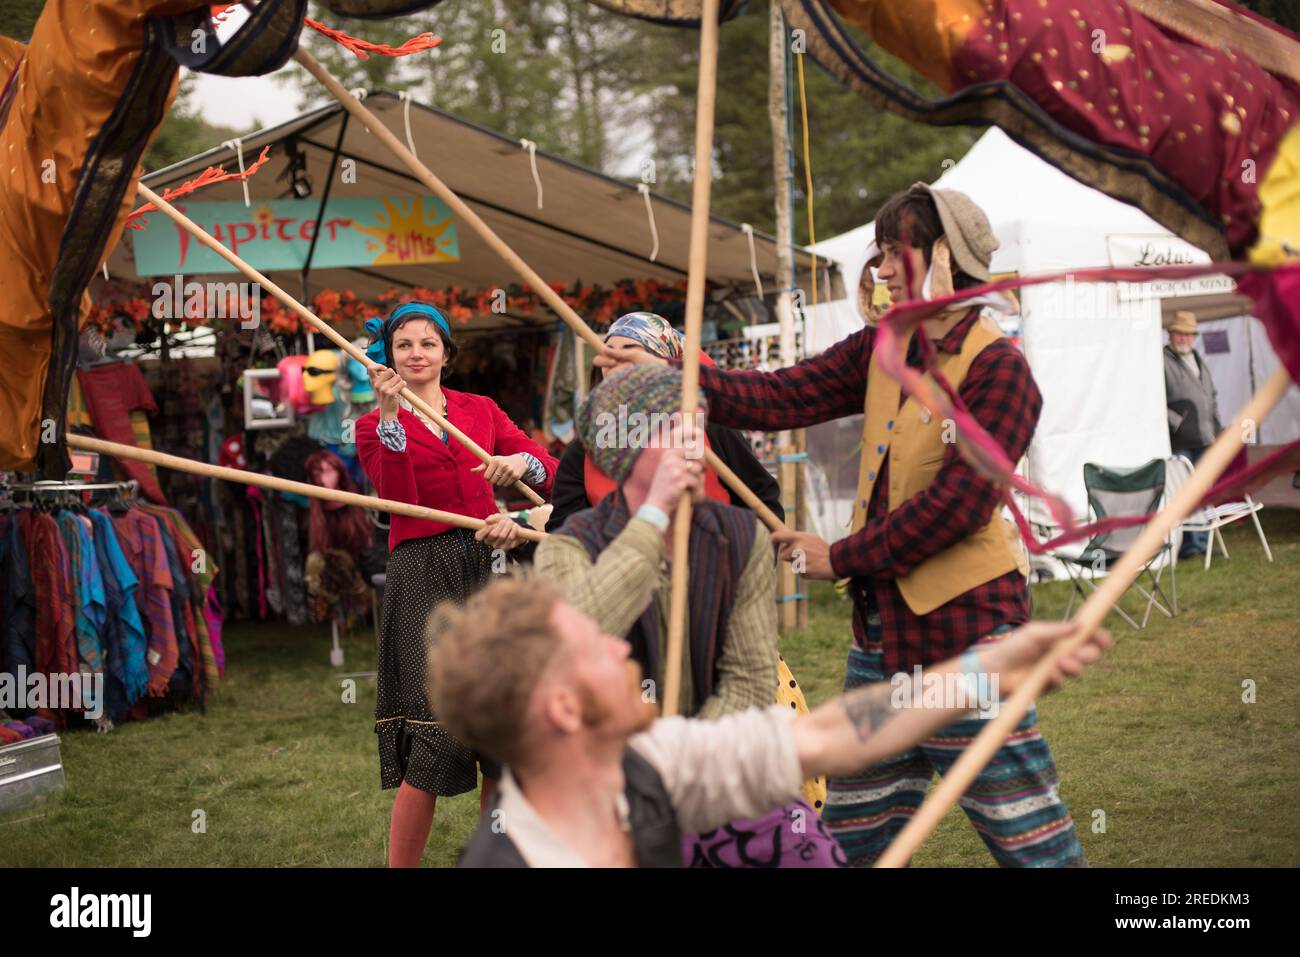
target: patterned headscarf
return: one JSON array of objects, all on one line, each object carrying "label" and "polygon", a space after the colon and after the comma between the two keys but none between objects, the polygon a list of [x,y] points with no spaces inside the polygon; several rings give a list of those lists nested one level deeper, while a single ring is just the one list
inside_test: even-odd
[{"label": "patterned headscarf", "polygon": [[651,353],[664,358],[677,359],[682,358],[683,348],[683,337],[664,317],[648,312],[633,312],[621,316],[610,325],[605,337],[606,342],[612,336],[620,336],[635,340]]},{"label": "patterned headscarf", "polygon": [[[678,369],[655,364],[632,365],[602,381],[590,394],[577,413],[576,422],[579,436],[591,461],[614,482],[622,484],[631,472],[645,444],[637,439],[647,435],[645,426],[638,427],[638,421],[647,422],[653,413],[681,413],[682,373]],[[707,412],[705,397],[701,392],[699,399],[700,412]]]}]

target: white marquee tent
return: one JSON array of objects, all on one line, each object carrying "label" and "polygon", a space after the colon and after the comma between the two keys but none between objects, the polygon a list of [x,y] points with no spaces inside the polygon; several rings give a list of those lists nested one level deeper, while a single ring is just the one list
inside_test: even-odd
[{"label": "white marquee tent", "polygon": [[[1056,283],[1021,290],[1020,338],[1045,402],[1033,444],[1020,469],[1035,483],[1063,495],[1077,516],[1087,514],[1081,466],[1088,461],[1124,468],[1169,455],[1162,359],[1163,325],[1177,309],[1193,309],[1202,323],[1198,348],[1206,355],[1219,392],[1221,417],[1226,421],[1242,407],[1252,391],[1278,364],[1259,322],[1246,315],[1250,302],[1234,294],[1226,276],[1191,281],[1137,285]],[[1157,261],[1208,262],[1210,258],[1135,209],[1068,177],[993,128],[933,186],[965,191],[986,211],[1000,244],[991,264],[992,273],[1028,276],[1091,267],[1153,264]],[[845,534],[855,485],[859,421],[847,421],[810,431],[812,517],[820,534],[833,540]],[[874,227],[868,224],[814,246],[819,255],[838,261],[848,297],[815,307],[809,339],[819,351],[863,326],[856,307],[856,292]],[[1271,446],[1300,437],[1300,390],[1293,388],[1261,429],[1260,443]]]}]

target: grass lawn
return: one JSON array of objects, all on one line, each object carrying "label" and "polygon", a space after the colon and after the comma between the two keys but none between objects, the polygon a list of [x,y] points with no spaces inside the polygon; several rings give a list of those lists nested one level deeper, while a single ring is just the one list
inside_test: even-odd
[{"label": "grass lawn", "polygon": [[[1197,561],[1179,566],[1179,617],[1172,621],[1154,611],[1149,628],[1137,633],[1112,615],[1118,645],[1087,679],[1039,702],[1042,725],[1062,773],[1062,788],[1093,866],[1300,866],[1300,708],[1300,513],[1272,510],[1262,514],[1276,560],[1266,563],[1249,522],[1226,531],[1231,559],[1218,558],[1208,574]],[[0,821],[0,866],[380,866],[385,863],[388,818],[393,792],[380,791],[372,721],[375,688],[365,679],[356,679],[355,703],[345,702],[344,684],[328,663],[328,629],[255,624],[227,629],[228,672],[206,714],[176,714],[120,727],[106,736],[78,730],[61,735],[67,787],[47,804]],[[838,692],[850,635],[848,602],[819,584],[808,631],[784,639],[782,651],[813,705]],[[991,866],[991,859],[959,810],[954,810],[917,855],[917,866]],[[477,820],[476,794],[441,801],[424,864],[449,866]],[[1059,582],[1034,587],[1035,608],[1042,617],[1060,617],[1070,586]],[[364,629],[346,639],[347,671],[373,667],[373,636]],[[1243,704],[1243,681],[1254,681],[1256,702]],[[196,811],[203,811],[204,833],[195,833]]]}]

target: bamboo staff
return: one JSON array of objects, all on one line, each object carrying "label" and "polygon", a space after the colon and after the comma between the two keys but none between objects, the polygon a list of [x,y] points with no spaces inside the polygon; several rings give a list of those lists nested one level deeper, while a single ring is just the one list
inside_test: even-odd
[{"label": "bamboo staff", "polygon": [[[692,434],[699,405],[698,385],[701,331],[706,273],[716,86],[719,0],[704,0],[700,23],[700,61],[698,75],[694,166],[686,308],[686,326],[683,362],[682,427],[684,440]],[[674,522],[673,559],[664,681],[663,714],[670,717],[678,713],[682,650],[685,632],[692,503],[691,496],[685,495],[679,501]]]},{"label": "bamboo staff", "polygon": [[[264,288],[348,355],[370,370],[379,367],[367,355],[264,275],[219,242],[186,216],[142,183],[137,186],[139,194],[194,237],[203,245],[219,255],[246,276]],[[490,455],[476,443],[420,398],[408,387],[400,393],[410,404],[458,441],[485,464],[490,460]],[[538,506],[545,504],[541,496],[521,481],[516,481],[513,487]]]},{"label": "bamboo staff", "polygon": [[[344,504],[373,509],[477,531],[485,525],[484,520],[442,510],[289,480],[254,472],[209,464],[151,450],[107,441],[92,437],[69,433],[66,437],[67,444],[71,447],[115,457],[139,461],[200,476],[258,486],[282,492],[289,492]],[[542,541],[546,533],[520,527],[519,536],[532,541]]]},{"label": "bamboo staff", "polygon": [[[506,244],[478,214],[423,163],[366,106],[352,96],[304,47],[300,45],[294,57],[337,101],[403,163],[416,179],[436,195],[465,223],[469,225],[564,322],[599,354],[606,351],[602,339],[537,272]],[[784,529],[785,525],[710,449],[706,449],[706,460],[719,476],[771,530]],[[712,164],[705,164],[706,172]]]},{"label": "bamboo staff", "polygon": [[970,785],[1026,713],[1045,686],[1058,659],[1083,645],[1139,574],[1147,561],[1154,555],[1171,531],[1193,510],[1240,450],[1242,430],[1247,422],[1255,427],[1280,400],[1291,384],[1287,371],[1281,368],[1270,377],[1235,420],[1207,450],[1173,501],[1151,519],[1098,588],[1091,593],[1072,620],[1081,627],[1076,635],[1042,658],[1018,690],[999,707],[998,715],[983,728],[877,862],[876,867],[903,867]]}]

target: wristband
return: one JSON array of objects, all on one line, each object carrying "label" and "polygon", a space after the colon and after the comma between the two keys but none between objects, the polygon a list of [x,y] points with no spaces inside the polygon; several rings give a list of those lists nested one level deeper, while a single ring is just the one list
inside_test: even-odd
[{"label": "wristband", "polygon": [[640,506],[635,516],[650,523],[662,533],[667,531],[670,521],[668,514],[658,507],[647,503]]},{"label": "wristband", "polygon": [[977,710],[982,684],[986,683],[988,679],[983,676],[980,660],[974,646],[966,648],[958,661],[958,671],[961,675],[964,686],[966,700],[972,710]]}]

